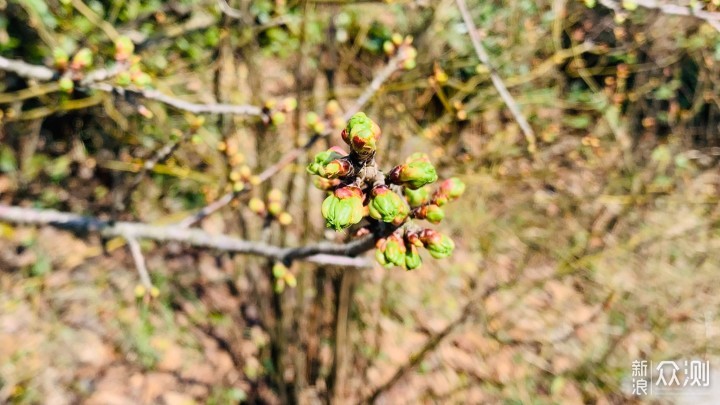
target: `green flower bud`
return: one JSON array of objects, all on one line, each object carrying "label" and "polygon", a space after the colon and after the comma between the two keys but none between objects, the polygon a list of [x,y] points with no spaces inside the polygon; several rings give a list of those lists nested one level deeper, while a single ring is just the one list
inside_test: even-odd
[{"label": "green flower bud", "polygon": [[438,259],[445,258],[451,255],[455,246],[453,241],[447,236],[430,229],[424,229],[419,236],[424,245],[428,250],[433,258]]},{"label": "green flower bud", "polygon": [[332,148],[330,149],[316,154],[312,162],[307,166],[307,170],[309,173],[325,177],[325,167],[332,162],[345,156],[346,155],[338,151],[339,148]]},{"label": "green flower bud", "polygon": [[353,172],[353,168],[352,164],[349,160],[345,159],[335,159],[326,165],[323,169],[323,175],[321,176],[330,179],[338,178],[347,176]]},{"label": "green flower bud", "polygon": [[414,208],[422,205],[430,201],[430,191],[428,187],[423,187],[416,190],[411,189],[406,187],[404,190],[404,194],[410,206]]},{"label": "green flower bud", "polygon": [[59,89],[63,92],[68,93],[68,94],[73,92],[74,87],[74,83],[71,79],[67,77],[63,77],[58,81]]},{"label": "green flower bud", "polygon": [[393,222],[402,223],[409,213],[409,208],[403,198],[384,185],[376,187],[372,190],[372,198],[369,205],[369,215],[373,218],[386,222]]},{"label": "green flower bud", "polygon": [[53,48],[53,61],[54,65],[57,69],[64,70],[66,69],[69,61],[69,57],[67,53],[61,48]]},{"label": "green flower bud", "polygon": [[418,248],[414,245],[411,244],[407,250],[405,254],[405,266],[407,270],[413,270],[421,266],[422,260],[419,254]]},{"label": "green flower bud", "polygon": [[391,235],[389,238],[380,240],[377,245],[376,256],[376,260],[385,267],[391,267],[394,265],[405,267],[405,258],[406,248],[402,238],[396,235]]},{"label": "green flower bud", "polygon": [[124,87],[125,86],[129,86],[132,81],[130,72],[124,71],[117,74],[116,79],[115,79],[117,84]]},{"label": "green flower bud", "polygon": [[267,204],[267,210],[270,214],[274,216],[278,216],[282,211],[282,204],[276,201],[272,201]]},{"label": "green flower bud", "polygon": [[278,111],[271,113],[271,121],[273,125],[278,126],[282,125],[285,121],[286,117],[285,113]]},{"label": "green flower bud", "polygon": [[395,51],[396,48],[394,43],[391,41],[385,41],[383,44],[383,49],[387,55],[392,55]]},{"label": "green flower bud", "polygon": [[72,60],[71,64],[71,68],[75,70],[80,70],[88,68],[92,65],[93,61],[93,55],[91,50],[87,48],[82,48],[75,54]]},{"label": "green flower bud", "polygon": [[321,190],[330,190],[339,185],[340,181],[337,179],[327,179],[317,176],[313,177],[313,185],[317,188]]},{"label": "green flower bud", "polygon": [[129,38],[125,36],[120,36],[115,42],[115,59],[119,61],[124,61],[129,59],[132,55],[134,51],[134,44]]},{"label": "green flower bud", "polygon": [[370,156],[375,152],[378,140],[381,134],[380,127],[362,112],[358,112],[350,118],[346,127],[341,134],[344,141],[349,144],[354,152],[358,154],[361,158],[366,158]]},{"label": "green flower bud", "polygon": [[338,189],[324,200],[321,209],[323,217],[326,218],[327,226],[337,230],[341,230],[346,228],[361,221],[364,215],[363,203],[364,197],[361,189],[353,186],[347,186]]},{"label": "green flower bud", "polygon": [[429,204],[421,207],[416,212],[415,217],[419,219],[426,219],[430,222],[436,224],[442,221],[444,217],[444,210],[437,205],[433,204]]},{"label": "green flower bud", "polygon": [[264,215],[266,211],[265,203],[260,199],[258,198],[253,198],[249,200],[248,204],[248,208],[253,212],[259,215]]},{"label": "green flower bud", "polygon": [[397,166],[390,171],[389,178],[392,183],[403,185],[414,190],[418,189],[437,180],[438,176],[434,167],[425,153],[415,153],[409,157],[404,164]]},{"label": "green flower bud", "polygon": [[141,88],[148,87],[152,83],[152,79],[150,75],[144,72],[142,72],[132,77],[132,80],[135,85]]},{"label": "green flower bud", "polygon": [[455,177],[444,180],[441,184],[434,196],[435,201],[438,205],[442,206],[449,201],[454,200],[460,197],[464,192],[466,187],[464,183],[456,177]]}]

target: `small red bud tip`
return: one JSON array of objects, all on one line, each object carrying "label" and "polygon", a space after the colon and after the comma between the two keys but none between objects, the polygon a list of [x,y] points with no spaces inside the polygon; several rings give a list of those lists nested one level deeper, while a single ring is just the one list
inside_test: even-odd
[{"label": "small red bud tip", "polygon": [[346,199],[356,197],[364,198],[363,193],[361,189],[357,187],[353,186],[347,186],[345,187],[339,188],[334,192],[335,196],[341,199]]}]

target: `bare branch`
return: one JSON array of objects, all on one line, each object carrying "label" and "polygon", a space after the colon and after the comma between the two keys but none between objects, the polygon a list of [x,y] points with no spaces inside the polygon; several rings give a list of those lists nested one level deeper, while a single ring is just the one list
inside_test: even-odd
[{"label": "bare branch", "polygon": [[217,104],[212,103],[208,104],[193,103],[171,96],[165,94],[159,91],[151,89],[135,89],[119,87],[104,83],[97,83],[90,86],[93,88],[104,92],[120,94],[122,96],[129,94],[136,95],[144,98],[161,102],[177,109],[197,114],[207,113],[214,114],[248,115],[265,117],[265,115],[260,107],[249,105]]},{"label": "bare branch", "polygon": [[26,62],[8,59],[0,56],[0,70],[9,71],[17,74],[22,77],[44,81],[52,80],[56,76],[56,72],[51,69],[44,66],[28,64]]},{"label": "bare branch", "polygon": [[179,242],[193,246],[243,254],[262,256],[287,263],[297,260],[301,260],[321,264],[340,265],[346,267],[371,267],[370,262],[363,258],[353,257],[373,248],[376,239],[385,236],[395,228],[391,227],[381,228],[375,233],[346,244],[321,243],[299,247],[282,247],[239,239],[228,235],[214,235],[201,230],[183,228],[175,225],[159,226],[135,222],[111,222],[96,218],[51,210],[35,209],[4,205],[0,204],[0,221],[11,223],[52,226],[81,234],[95,233],[105,238],[120,237],[127,239],[146,239],[161,242]]},{"label": "bare branch", "polygon": [[136,267],[138,271],[142,284],[149,293],[152,290],[153,286],[152,282],[150,278],[140,246],[138,242],[135,238],[131,237],[125,237]]},{"label": "bare branch", "polygon": [[477,55],[481,62],[489,68],[491,81],[517,122],[524,134],[528,145],[528,149],[532,154],[536,149],[536,138],[534,132],[520,110],[518,105],[510,93],[499,75],[491,63],[489,56],[486,51],[481,42],[476,27],[468,10],[465,0],[455,0],[469,33],[471,40]]},{"label": "bare branch", "polygon": [[[350,119],[353,115],[361,110],[380,89],[383,83],[387,81],[393,73],[398,70],[405,55],[399,52],[397,55],[391,58],[388,62],[375,76],[369,85],[344,114],[342,118],[346,121]],[[315,134],[303,145],[288,152],[272,165],[268,167],[262,172],[258,176],[260,183],[264,182],[275,175],[312,147],[318,140],[328,136],[332,133],[328,130],[321,134]],[[200,221],[228,204],[235,198],[250,191],[252,186],[246,183],[246,187],[240,192],[231,192],[227,193],[217,200],[209,204],[197,212],[179,222],[178,225],[182,227],[189,227]],[[330,123],[326,122],[326,127],[331,129]]]},{"label": "bare branch", "polygon": [[[257,116],[261,117],[267,122],[268,118],[260,107],[249,105],[217,104],[212,103],[208,104],[192,103],[163,93],[152,89],[136,89],[119,87],[100,82],[116,75],[127,68],[126,64],[119,63],[111,67],[100,69],[87,73],[80,83],[91,88],[110,93],[114,93],[122,95],[131,94],[166,104],[177,109],[197,114],[206,113]],[[13,60],[0,57],[0,70],[10,71],[27,78],[45,81],[58,77],[57,72],[44,66],[28,64],[22,61]]]},{"label": "bare branch", "polygon": [[[698,8],[686,7],[674,4],[661,4],[654,0],[635,0],[636,4],[644,8],[657,10],[662,13],[667,15],[686,16],[691,16],[706,22],[716,30],[720,32],[720,13],[707,11]],[[620,2],[612,0],[599,0],[600,4],[617,12],[622,12],[623,8]],[[701,3],[698,3],[699,8]]]}]

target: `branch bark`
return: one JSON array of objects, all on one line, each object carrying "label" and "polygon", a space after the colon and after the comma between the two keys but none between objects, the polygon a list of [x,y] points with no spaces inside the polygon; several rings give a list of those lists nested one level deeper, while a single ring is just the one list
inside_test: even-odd
[{"label": "branch bark", "polygon": [[127,239],[144,239],[162,242],[178,242],[198,247],[266,257],[289,264],[296,260],[308,261],[317,264],[364,268],[372,266],[366,258],[354,257],[374,247],[375,240],[395,230],[391,227],[381,227],[377,232],[346,244],[319,243],[298,247],[281,247],[258,242],[252,242],[226,235],[214,235],[198,229],[187,229],[175,225],[159,226],[136,222],[110,222],[98,218],[51,210],[18,207],[0,204],[0,221],[9,223],[45,226],[49,225],[79,234],[95,233],[105,238],[120,237]]}]

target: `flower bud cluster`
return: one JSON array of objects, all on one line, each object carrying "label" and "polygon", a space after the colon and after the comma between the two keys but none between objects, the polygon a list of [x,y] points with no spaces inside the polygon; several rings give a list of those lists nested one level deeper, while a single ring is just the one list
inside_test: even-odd
[{"label": "flower bud cluster", "polygon": [[430,185],[439,179],[436,170],[425,153],[416,153],[407,158],[404,163],[395,167],[386,175],[377,168],[375,157],[381,134],[381,128],[362,112],[352,116],[340,135],[351,150],[350,154],[337,147],[318,153],[307,167],[309,173],[315,175],[314,184],[328,194],[320,209],[328,227],[340,231],[361,223],[364,218],[366,223],[354,234],[358,236],[370,234],[372,229],[386,229],[376,244],[376,260],[385,267],[397,266],[412,270],[421,266],[420,249],[425,248],[433,258],[439,259],[448,257],[454,249],[454,242],[447,236],[431,229],[421,228],[412,221],[424,219],[436,225],[446,217],[442,207],[448,202],[457,199],[464,193],[465,185],[457,178],[446,179],[433,191]]}]

